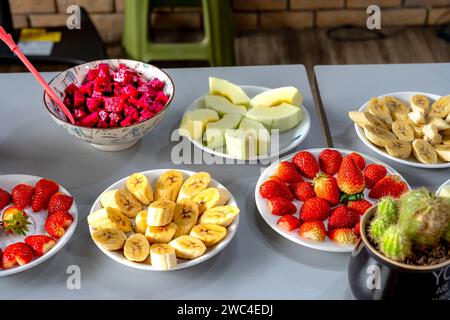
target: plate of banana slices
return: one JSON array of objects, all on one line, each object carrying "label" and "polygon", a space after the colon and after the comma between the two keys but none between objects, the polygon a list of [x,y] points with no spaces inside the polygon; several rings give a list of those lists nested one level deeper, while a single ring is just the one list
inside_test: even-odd
[{"label": "plate of banana slices", "polygon": [[87,218],[92,239],[103,253],[117,262],[136,269],[151,271],[164,271],[181,269],[193,266],[208,260],[224,249],[236,234],[239,222],[239,210],[235,198],[223,185],[216,181],[206,172],[195,172],[184,170],[162,169],[135,173],[115,183],[105,190],[95,201]]},{"label": "plate of banana slices", "polygon": [[411,166],[425,168],[450,168],[450,95],[440,96],[435,94],[416,92],[396,92],[372,98],[357,111],[349,111],[349,118],[355,122],[355,129],[361,141],[374,151],[394,161]]}]

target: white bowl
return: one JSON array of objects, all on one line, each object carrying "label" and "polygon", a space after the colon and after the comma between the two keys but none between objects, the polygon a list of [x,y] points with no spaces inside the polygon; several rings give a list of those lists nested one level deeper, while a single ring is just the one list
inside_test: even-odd
[{"label": "white bowl", "polygon": [[[77,224],[78,216],[77,206],[74,199],[73,204],[69,211],[75,220],[73,222],[69,227],[63,237],[58,240],[55,246],[42,256],[33,259],[30,263],[9,269],[3,270],[0,269],[0,277],[11,275],[30,269],[42,263],[50,258],[63,248],[70,239],[74,232]],[[33,186],[42,178],[28,175],[13,174],[0,176],[0,187],[9,192],[18,184],[23,183],[29,184]],[[29,208],[25,208],[32,223],[30,226],[30,233],[27,235],[36,234],[48,234],[45,230],[45,223],[47,216],[47,211],[43,210],[35,213]],[[23,242],[25,237],[6,233],[0,230],[0,238],[1,248],[3,252],[7,245],[17,242]],[[69,192],[60,185],[59,192],[71,196]],[[4,208],[0,213],[1,216],[6,208]]]},{"label": "white bowl", "polygon": [[52,118],[58,125],[64,129],[71,135],[90,144],[97,149],[104,151],[119,151],[127,149],[131,147],[152,130],[165,116],[174,95],[174,84],[171,78],[162,70],[152,65],[132,60],[116,59],[94,61],[76,66],[60,73],[48,83],[63,100],[65,88],[71,83],[80,84],[84,79],[89,69],[95,68],[101,63],[106,63],[115,69],[119,67],[119,64],[123,64],[132,69],[137,71],[139,75],[148,80],[156,77],[165,82],[164,92],[170,98],[164,108],[152,118],[128,127],[104,128],[90,128],[74,125],[70,123],[64,114],[46,93],[44,93],[44,103]]},{"label": "white bowl", "polygon": [[[109,251],[105,249],[100,245],[96,243],[97,247],[106,255],[115,261],[119,263],[135,269],[150,271],[170,271],[182,269],[197,265],[211,258],[223,250],[231,241],[237,232],[239,223],[239,214],[230,226],[227,227],[228,233],[222,241],[206,250],[205,254],[195,259],[191,260],[178,259],[177,267],[169,270],[160,270],[153,267],[147,263],[143,263],[131,262],[125,258],[122,252],[118,251]],[[170,169],[159,169],[142,172],[148,179],[154,188],[154,186],[159,176]],[[105,190],[102,193],[111,190],[125,188],[128,177],[126,177],[113,184]],[[100,194],[92,206],[90,213],[102,208],[100,201]],[[223,185],[211,178],[210,187],[222,188],[226,189]],[[196,172],[185,170],[177,170],[184,174],[183,175],[185,180]],[[233,195],[230,192],[230,199],[227,204],[228,205],[239,207]],[[89,227],[90,235],[95,230],[91,227]]]},{"label": "white bowl", "polygon": [[[366,137],[362,128],[355,124],[355,129],[358,136],[361,141],[368,147],[375,152],[387,158],[397,162],[411,166],[423,168],[434,169],[450,168],[450,162],[439,162],[435,164],[427,164],[419,162],[412,154],[408,159],[401,159],[390,155],[386,152],[384,148],[377,147],[369,141]],[[391,93],[380,96],[380,98],[387,96],[392,96],[397,98],[409,104],[410,97],[416,94],[422,94],[426,96],[431,100],[430,102],[432,103],[440,98],[441,96],[435,94],[418,92],[394,92],[396,93]],[[363,112],[369,104],[369,100],[357,111]]]},{"label": "white bowl", "polygon": [[436,195],[439,196],[439,195],[444,188],[449,185],[450,185],[450,179],[449,179],[441,185],[436,192]]}]

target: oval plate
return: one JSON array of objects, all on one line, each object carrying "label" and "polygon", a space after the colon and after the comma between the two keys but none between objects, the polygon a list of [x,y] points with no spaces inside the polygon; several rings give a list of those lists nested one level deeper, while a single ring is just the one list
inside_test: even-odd
[{"label": "oval plate", "polygon": [[[420,162],[412,155],[407,159],[403,159],[397,158],[388,154],[385,150],[372,144],[365,136],[363,129],[358,126],[354,124],[357,134],[360,140],[373,151],[387,158],[397,162],[411,166],[423,168],[434,169],[450,168],[450,162],[439,162],[436,164],[425,164]],[[409,104],[410,97],[416,94],[422,94],[426,96],[431,100],[430,102],[432,103],[440,98],[441,96],[435,94],[418,92],[397,92],[393,93],[389,93],[378,97],[381,98],[387,96],[393,96]],[[363,112],[367,106],[369,102],[367,101],[358,111]]]},{"label": "oval plate", "polygon": [[[267,204],[268,201],[260,196],[259,188],[263,182],[271,176],[272,176],[280,161],[291,161],[293,157],[298,153],[296,152],[285,157],[274,163],[265,169],[259,178],[255,190],[255,201],[258,209],[261,215],[267,224],[279,234],[295,243],[311,248],[323,251],[332,252],[352,252],[356,245],[341,245],[333,241],[327,237],[323,242],[313,241],[301,237],[297,234],[298,228],[290,232],[285,231],[278,227],[277,222],[279,220],[280,216],[273,215],[269,210]],[[362,153],[357,152],[366,159],[366,165],[373,163],[377,163],[385,166],[389,174],[398,175],[408,184],[408,188],[410,188],[409,184],[406,181],[397,171],[384,163]],[[326,148],[318,148],[317,149],[301,150],[311,152],[317,159],[320,153],[321,152]],[[334,149],[340,152],[344,156],[355,151],[340,149]],[[368,197],[369,189],[364,190],[365,199],[372,203],[374,201]],[[294,203],[298,209],[300,209],[302,202],[295,199]],[[311,181],[311,179],[303,178],[306,181]],[[327,148],[325,149],[332,149],[334,148]],[[298,218],[298,211],[296,215]]]},{"label": "oval plate", "polygon": [[[207,249],[204,255],[192,260],[177,259],[177,265],[175,268],[168,270],[161,270],[153,268],[150,264],[133,262],[126,259],[121,251],[108,251],[101,246],[94,242],[103,253],[112,259],[119,263],[135,269],[150,271],[172,271],[187,268],[201,263],[211,258],[223,250],[228,245],[235,235],[237,231],[239,222],[239,214],[232,224],[227,227],[228,232],[225,238],[220,242],[214,246]],[[141,172],[147,177],[152,186],[154,186],[159,176],[165,172],[173,169],[160,169]],[[128,177],[126,177],[113,184],[101,193],[111,190],[125,187]],[[101,208],[100,199],[100,195],[94,203],[90,212],[91,213]],[[196,172],[185,170],[174,169],[184,174],[184,181]],[[219,187],[229,190],[212,178],[209,187]],[[230,192],[230,199],[227,204],[238,207],[236,200]],[[90,233],[91,235],[94,229],[89,226]]]},{"label": "oval plate", "polygon": [[445,187],[448,185],[450,185],[450,179],[449,179],[441,185],[436,192],[436,195],[439,196],[439,195],[444,188]]},{"label": "oval plate", "polygon": [[[306,108],[302,104],[303,114],[303,120],[295,127],[279,134],[279,152],[272,155],[262,155],[250,158],[245,160],[252,161],[270,159],[290,151],[304,141],[310,130],[311,122],[310,116]],[[195,146],[211,154],[225,158],[234,159],[238,159],[230,155],[214,150],[202,144],[201,141],[195,140],[187,137]],[[270,90],[269,88],[254,86],[243,86],[245,85],[239,87],[241,87],[247,95],[251,98],[263,92]],[[185,112],[191,111],[200,108],[204,108],[203,96],[201,96],[188,106]]]},{"label": "oval plate", "polygon": [[[74,233],[77,224],[78,216],[78,212],[76,203],[74,198],[73,204],[69,211],[74,220],[62,238],[58,240],[55,246],[42,256],[34,259],[28,264],[5,270],[0,270],[0,277],[15,274],[32,268],[42,263],[51,257],[64,247]],[[42,178],[34,176],[26,175],[15,174],[0,176],[0,187],[9,192],[18,184],[23,183],[29,184],[33,186]],[[35,234],[47,234],[45,227],[45,223],[47,216],[47,211],[43,210],[35,213],[28,206],[25,210],[29,216],[32,223],[28,235]],[[4,250],[7,245],[17,242],[23,242],[25,236],[19,236],[4,232],[2,228],[0,231],[1,249]],[[72,196],[69,192],[60,185],[59,191],[64,194]],[[7,207],[0,211],[0,217],[2,214]]]}]

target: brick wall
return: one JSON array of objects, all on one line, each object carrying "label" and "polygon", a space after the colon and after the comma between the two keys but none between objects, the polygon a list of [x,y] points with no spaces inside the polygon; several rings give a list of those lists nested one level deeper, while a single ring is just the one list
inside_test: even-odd
[{"label": "brick wall", "polygon": [[[364,25],[367,17],[366,9],[369,4],[378,4],[382,9],[382,26],[395,25],[432,25],[450,23],[450,0],[231,0],[233,6],[235,25],[238,30],[248,30],[257,29],[329,27],[345,24]],[[124,0],[9,0],[13,14],[13,20],[16,27],[41,27],[65,25],[66,17],[65,10],[69,4],[79,4],[86,8],[106,43],[119,43],[123,24]],[[151,21],[154,27],[161,29],[174,28],[199,29],[202,24],[200,8],[161,8],[151,14]]]}]

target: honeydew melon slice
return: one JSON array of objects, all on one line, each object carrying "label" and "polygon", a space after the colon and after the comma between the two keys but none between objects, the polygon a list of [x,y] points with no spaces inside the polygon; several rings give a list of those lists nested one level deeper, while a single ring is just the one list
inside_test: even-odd
[{"label": "honeydew melon slice", "polygon": [[247,106],[250,105],[250,99],[244,91],[238,86],[224,79],[217,78],[213,77],[209,77],[209,83],[210,93],[214,95],[214,94],[223,96],[230,100],[234,104],[243,105]]},{"label": "honeydew melon slice", "polygon": [[223,118],[215,122],[211,122],[207,124],[204,137],[206,141],[208,147],[213,149],[221,147],[225,145],[225,136],[224,136],[226,129],[235,129],[238,127],[242,117],[238,114],[234,114],[230,113],[231,114],[225,114]]},{"label": "honeydew melon slice", "polygon": [[300,123],[303,119],[303,112],[302,108],[286,103],[282,103],[281,105],[274,107],[255,107],[247,112],[246,117],[252,120],[255,120],[262,123],[269,129],[278,129],[282,132],[290,129],[294,127]]},{"label": "honeydew melon slice", "polygon": [[269,153],[271,137],[269,132],[264,125],[257,121],[249,119],[244,116],[241,121],[239,128],[240,129],[244,130],[247,135],[251,135],[257,139],[257,155],[265,155]]},{"label": "honeydew melon slice", "polygon": [[197,109],[185,113],[182,120],[179,133],[184,136],[190,137],[192,139],[198,140],[202,138],[206,126],[208,122],[212,122],[220,120],[218,113],[214,110],[208,109]]},{"label": "honeydew melon slice", "polygon": [[301,106],[303,102],[303,97],[297,88],[290,86],[286,87],[282,87],[274,89],[269,90],[261,93],[252,98],[250,103],[252,107],[266,107],[277,106],[283,103],[287,103],[296,106]]},{"label": "honeydew melon slice", "polygon": [[227,129],[225,132],[225,137],[227,149],[228,154],[235,158],[244,160],[256,156],[257,152],[257,139],[250,135],[246,134],[245,130],[241,129]]},{"label": "honeydew melon slice", "polygon": [[204,97],[204,101],[207,108],[214,110],[218,112],[219,116],[223,116],[226,114],[238,114],[242,116],[246,114],[247,110],[245,106],[233,104],[226,98],[222,96],[216,95],[207,95]]}]

